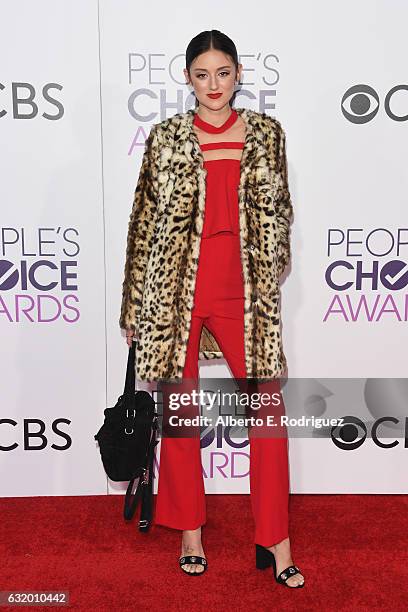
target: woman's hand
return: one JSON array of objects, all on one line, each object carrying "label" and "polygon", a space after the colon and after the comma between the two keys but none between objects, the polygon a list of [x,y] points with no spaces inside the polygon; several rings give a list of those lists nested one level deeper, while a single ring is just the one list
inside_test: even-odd
[{"label": "woman's hand", "polygon": [[[126,340],[129,347],[131,347],[133,339],[133,338],[135,335],[135,334],[134,330],[130,329],[126,329]],[[138,338],[137,334],[136,336],[136,340]]]}]

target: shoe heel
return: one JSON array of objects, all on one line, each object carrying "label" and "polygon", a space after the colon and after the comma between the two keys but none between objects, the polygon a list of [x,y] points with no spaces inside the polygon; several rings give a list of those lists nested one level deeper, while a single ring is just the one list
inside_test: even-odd
[{"label": "shoe heel", "polygon": [[262,545],[256,544],[256,569],[265,569],[271,566],[273,562],[273,554],[264,547]]}]

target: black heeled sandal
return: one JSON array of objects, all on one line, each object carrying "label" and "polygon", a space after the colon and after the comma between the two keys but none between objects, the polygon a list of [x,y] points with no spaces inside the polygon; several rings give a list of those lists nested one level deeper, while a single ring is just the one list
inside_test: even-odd
[{"label": "black heeled sandal", "polygon": [[[204,574],[207,568],[208,564],[206,558],[201,556],[193,555],[185,555],[179,559],[179,564],[183,572],[187,574],[192,576]],[[203,566],[204,570],[200,572],[190,572],[185,569],[181,566],[187,564],[198,564]]]},{"label": "black heeled sandal", "polygon": [[261,545],[256,544],[256,569],[266,569],[272,565],[275,581],[290,588],[299,588],[304,586],[304,581],[300,584],[292,586],[286,583],[288,579],[298,573],[301,573],[300,569],[295,565],[289,566],[285,569],[276,577],[276,561],[273,552]]}]

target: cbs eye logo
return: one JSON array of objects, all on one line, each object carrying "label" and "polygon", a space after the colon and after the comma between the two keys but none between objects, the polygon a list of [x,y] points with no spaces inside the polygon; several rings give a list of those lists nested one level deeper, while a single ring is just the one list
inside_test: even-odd
[{"label": "cbs eye logo", "polygon": [[[344,416],[342,425],[336,425],[331,428],[331,438],[333,442],[339,449],[348,451],[356,449],[363,445],[368,435],[366,424],[360,419],[353,416]],[[395,447],[399,444],[399,440],[394,440],[387,443],[381,441],[378,437],[378,428],[385,422],[389,422],[397,425],[401,420],[390,416],[385,416],[378,419],[372,424],[371,433],[372,439],[376,446],[386,449]],[[408,448],[408,416],[405,419],[405,448]]]},{"label": "cbs eye logo", "polygon": [[[341,101],[341,111],[346,119],[355,124],[365,124],[372,120],[376,115],[380,107],[380,101],[378,93],[370,86],[363,84],[351,86],[344,94]],[[391,109],[392,98],[395,93],[408,90],[408,85],[401,84],[394,87],[387,93],[384,102],[384,108],[387,115],[394,121],[404,121],[408,120],[408,115],[399,116],[394,113]]]}]

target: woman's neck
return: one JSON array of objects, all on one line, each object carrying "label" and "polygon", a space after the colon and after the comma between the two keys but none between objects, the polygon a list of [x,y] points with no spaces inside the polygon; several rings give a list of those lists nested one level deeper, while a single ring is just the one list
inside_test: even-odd
[{"label": "woman's neck", "polygon": [[197,113],[202,120],[215,126],[216,127],[223,125],[231,114],[232,110],[230,105],[228,104],[221,109],[215,111],[204,106],[199,104],[198,108]]}]

